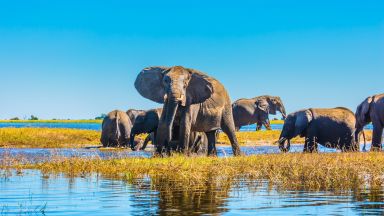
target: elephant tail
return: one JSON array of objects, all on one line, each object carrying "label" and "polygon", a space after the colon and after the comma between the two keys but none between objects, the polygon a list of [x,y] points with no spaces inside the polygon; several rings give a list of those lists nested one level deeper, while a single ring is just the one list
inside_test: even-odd
[{"label": "elephant tail", "polygon": [[116,123],[116,133],[115,135],[117,139],[117,143],[119,140],[121,135],[120,126],[119,128],[119,123],[120,119],[119,114],[120,113],[116,112],[116,117],[115,115]]}]

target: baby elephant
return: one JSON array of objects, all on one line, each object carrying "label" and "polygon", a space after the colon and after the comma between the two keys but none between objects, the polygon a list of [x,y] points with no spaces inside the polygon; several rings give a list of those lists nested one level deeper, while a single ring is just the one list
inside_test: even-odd
[{"label": "baby elephant", "polygon": [[[305,138],[304,152],[310,152],[317,151],[317,145],[318,143],[326,147],[341,149],[343,151],[359,151],[359,144],[354,140],[355,130],[355,117],[353,112],[346,108],[342,107],[338,107],[336,108],[330,108],[326,109],[314,108],[302,110],[289,114],[286,119],[279,139],[278,141],[280,150],[284,152],[289,151],[291,139],[299,135]],[[284,145],[287,141],[287,146]]]},{"label": "baby elephant", "polygon": [[104,119],[102,123],[102,132],[100,141],[104,147],[113,147],[128,146],[129,144],[129,138],[131,131],[132,126],[131,121],[126,112],[118,110],[113,110],[115,111],[110,112]]}]

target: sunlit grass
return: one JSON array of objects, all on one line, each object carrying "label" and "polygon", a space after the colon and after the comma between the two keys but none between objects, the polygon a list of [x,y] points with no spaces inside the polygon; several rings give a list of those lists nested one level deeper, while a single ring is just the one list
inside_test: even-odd
[{"label": "sunlit grass", "polygon": [[[92,130],[69,129],[49,128],[0,128],[0,147],[27,148],[76,148],[80,147],[100,145],[100,138],[101,132]],[[236,135],[241,146],[242,145],[270,145],[277,141],[281,132],[277,130],[270,130],[272,131],[237,132]],[[220,133],[218,139],[218,144],[230,145],[230,143],[227,137],[224,133]],[[297,137],[292,140],[292,143],[303,143],[305,139]],[[366,131],[367,142],[371,140],[372,135],[372,131]],[[140,135],[136,137],[139,139],[145,140],[146,134]]]},{"label": "sunlit grass", "polygon": [[353,190],[359,188],[378,188],[384,185],[384,154],[380,153],[322,153],[316,154],[290,153],[288,154],[273,154],[222,158],[210,157],[191,157],[177,156],[166,158],[134,158],[107,160],[97,159],[72,158],[68,159],[60,158],[52,161],[39,164],[29,164],[7,163],[3,161],[0,165],[3,169],[12,168],[21,169],[38,169],[47,174],[64,174],[71,177],[80,176],[84,177],[95,173],[107,178],[114,178],[130,181],[138,178],[149,177],[154,181],[166,179],[176,187],[203,187],[209,184],[234,183],[237,179],[258,180],[267,180],[274,185],[286,189],[325,190]]},{"label": "sunlit grass", "polygon": [[91,130],[66,129],[46,128],[0,128],[0,147],[28,148],[59,148],[78,147],[82,147],[92,145],[99,145],[100,136],[100,132]]},{"label": "sunlit grass", "polygon": [[[100,123],[101,125],[102,120],[62,120],[58,119],[56,120],[0,120],[0,123]],[[271,120],[270,123],[273,124],[284,124],[284,120]]]},{"label": "sunlit grass", "polygon": [[271,119],[270,124],[284,124],[284,120],[272,120]]}]

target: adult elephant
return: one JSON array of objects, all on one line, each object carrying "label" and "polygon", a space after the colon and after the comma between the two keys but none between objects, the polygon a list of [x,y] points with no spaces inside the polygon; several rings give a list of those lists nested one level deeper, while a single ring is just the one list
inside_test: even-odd
[{"label": "adult elephant", "polygon": [[215,79],[199,71],[179,66],[172,67],[150,67],[146,68],[139,73],[135,82],[135,87],[142,96],[158,103],[164,103],[163,110],[157,131],[157,153],[162,154],[165,150],[168,154],[170,149],[168,144],[172,137],[172,129],[176,113],[180,111],[180,146],[184,153],[189,153],[187,141],[188,142],[191,131],[205,132],[208,138],[208,155],[216,155],[216,131],[221,128],[228,137],[231,143],[234,155],[240,155],[240,148],[236,137],[231,105],[229,96],[223,85]]},{"label": "adult elephant", "polygon": [[[359,144],[354,140],[355,130],[355,117],[353,112],[346,108],[342,107],[338,107],[336,108],[331,108],[325,109],[315,108],[305,109],[289,114],[286,119],[278,141],[280,150],[284,152],[289,151],[291,139],[297,136],[305,137],[304,152],[310,152],[317,151],[317,145],[318,143],[326,147],[341,149],[343,151],[359,151]],[[284,145],[287,141],[287,146]]]},{"label": "adult elephant", "polygon": [[366,98],[357,108],[355,115],[356,119],[356,129],[355,140],[358,141],[359,133],[363,131],[364,126],[372,122],[373,128],[373,132],[371,152],[372,151],[382,150],[382,138],[384,123],[384,94],[378,94]]},{"label": "adult elephant", "polygon": [[249,99],[240,99],[234,102],[232,106],[234,121],[236,130],[238,130],[243,126],[253,124],[257,124],[256,130],[260,130],[263,124],[267,130],[271,130],[269,119],[269,114],[276,115],[276,111],[279,111],[282,115],[285,120],[286,115],[285,108],[282,101],[280,97],[276,96],[263,95]]},{"label": "adult elephant", "polygon": [[131,132],[132,124],[126,112],[118,110],[115,110],[111,112],[103,119],[102,126],[102,131],[100,140],[103,146],[106,147],[115,147],[126,146],[130,143],[129,140],[129,136]]}]

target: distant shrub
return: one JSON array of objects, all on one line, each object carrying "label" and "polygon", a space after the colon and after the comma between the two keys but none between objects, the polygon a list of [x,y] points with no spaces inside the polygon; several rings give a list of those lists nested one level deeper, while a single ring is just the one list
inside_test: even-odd
[{"label": "distant shrub", "polygon": [[33,115],[31,115],[31,117],[27,120],[39,120],[38,117],[37,117]]},{"label": "distant shrub", "polygon": [[13,117],[15,118],[11,118],[10,120],[21,120],[17,117]]},{"label": "distant shrub", "polygon": [[108,115],[104,114],[99,115],[101,116],[95,117],[95,120],[102,120]]}]

